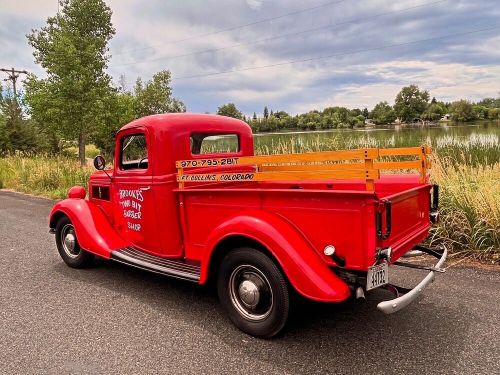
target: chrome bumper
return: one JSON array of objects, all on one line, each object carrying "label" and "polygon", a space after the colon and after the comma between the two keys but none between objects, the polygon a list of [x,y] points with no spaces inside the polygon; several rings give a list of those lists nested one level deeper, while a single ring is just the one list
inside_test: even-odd
[{"label": "chrome bumper", "polygon": [[[417,286],[406,293],[392,300],[381,302],[377,305],[378,309],[386,314],[390,314],[398,311],[402,309],[408,305],[416,299],[430,283],[434,281],[436,271],[430,271],[427,275]],[[443,251],[441,256],[436,264],[433,268],[440,269],[443,265],[446,259],[447,255],[447,251],[446,247],[443,247]],[[407,255],[412,256],[416,254],[410,251]],[[423,253],[417,254],[419,255]],[[435,256],[437,255],[431,254]]]}]

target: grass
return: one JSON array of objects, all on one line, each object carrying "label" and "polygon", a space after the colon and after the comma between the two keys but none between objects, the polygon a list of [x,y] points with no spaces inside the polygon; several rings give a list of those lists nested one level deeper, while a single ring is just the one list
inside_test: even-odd
[{"label": "grass", "polygon": [[[498,151],[498,145],[472,144],[468,148],[457,145],[452,149],[452,140],[442,145],[434,145],[433,162],[431,177],[434,182],[440,185],[440,223],[433,228],[429,241],[432,244],[444,243],[456,254],[471,256],[478,259],[486,259],[500,264],[500,188],[500,162],[497,157],[492,159],[491,149]],[[0,187],[57,199],[65,197],[69,188],[75,185],[87,185],[88,177],[93,171],[91,167],[80,168],[77,158],[46,156],[25,157],[18,155],[0,159]],[[271,154],[321,151],[331,149],[365,147],[378,147],[371,141],[344,141],[340,143],[333,139],[323,140],[318,137],[306,142],[300,139],[292,139],[288,142],[256,145],[256,154]],[[391,145],[380,145],[386,147]]]},{"label": "grass", "polygon": [[[91,159],[95,158],[98,154],[99,156],[101,152],[95,145],[91,144],[87,144],[89,145],[86,145],[85,154],[86,158]],[[74,146],[72,146],[67,148],[63,151],[69,156],[73,156],[77,157],[78,155],[78,147]]]},{"label": "grass", "polygon": [[88,178],[93,171],[90,167],[80,168],[79,161],[75,158],[71,158],[59,156],[36,156],[28,157],[16,155],[4,158],[0,158],[0,188],[5,188],[55,199],[66,197],[68,189],[75,185],[87,185]]},{"label": "grass", "polygon": [[440,211],[441,219],[439,225],[434,227],[429,240],[431,244],[436,243],[443,243],[457,254],[470,255],[476,258],[491,260],[496,263],[500,263],[500,188],[500,162],[493,163],[488,165],[473,165],[462,162],[457,163],[457,159],[435,157],[431,172],[432,180],[440,186]]}]

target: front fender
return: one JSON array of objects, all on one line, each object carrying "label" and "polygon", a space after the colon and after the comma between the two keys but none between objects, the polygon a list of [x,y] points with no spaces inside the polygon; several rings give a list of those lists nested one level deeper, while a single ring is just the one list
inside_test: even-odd
[{"label": "front fender", "polygon": [[200,278],[200,284],[208,279],[209,266],[214,250],[220,242],[231,236],[241,236],[249,238],[263,245],[272,254],[283,270],[293,287],[302,295],[313,300],[327,302],[340,302],[350,297],[350,290],[347,284],[332,272],[300,231],[285,219],[277,215],[262,211],[247,211],[246,213],[232,218],[215,228],[208,239],[204,261],[201,262],[202,266]]},{"label": "front fender", "polygon": [[102,211],[95,205],[84,199],[74,199],[70,198],[57,202],[51,210],[49,218],[50,227],[55,228],[58,217],[62,214],[66,215],[71,221],[75,229],[78,241],[81,247],[87,251],[105,258],[110,258],[111,251],[130,245],[118,235]]}]

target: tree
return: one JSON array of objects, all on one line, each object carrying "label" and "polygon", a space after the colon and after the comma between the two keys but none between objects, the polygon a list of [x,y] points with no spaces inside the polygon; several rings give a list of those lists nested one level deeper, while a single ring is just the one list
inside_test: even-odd
[{"label": "tree", "polygon": [[356,117],[362,114],[362,111],[360,109],[356,108],[351,110],[350,111],[350,115],[354,117]]},{"label": "tree", "polygon": [[369,116],[369,112],[367,108],[366,107],[362,110],[362,114],[365,119],[367,119]]},{"label": "tree", "polygon": [[160,113],[185,111],[185,105],[180,101],[172,96],[172,91],[170,87],[170,73],[167,71],[162,71],[155,74],[152,79],[145,83],[139,78],[137,79],[134,91],[127,91],[125,77],[120,77],[117,87],[113,87],[107,96],[102,99],[103,106],[102,123],[93,133],[91,139],[98,148],[105,154],[111,155],[113,152],[113,137],[120,127],[136,118],[149,115]]},{"label": "tree", "polygon": [[274,113],[274,116],[280,119],[283,119],[289,117],[289,114],[287,112],[283,111],[278,111]]},{"label": "tree", "polygon": [[152,79],[148,81],[144,84],[141,78],[138,78],[135,85],[135,114],[137,118],[149,115],[173,112],[185,112],[186,108],[183,102],[172,96],[172,90],[170,86],[171,80],[171,75],[169,70],[163,70],[153,75]]},{"label": "tree", "polygon": [[108,155],[112,155],[114,150],[114,136],[120,127],[136,118],[136,98],[133,93],[122,90],[121,85],[120,88],[114,90],[103,100],[105,108],[105,117],[102,125],[97,128],[93,133],[92,138],[93,143],[100,149],[103,154]]},{"label": "tree", "polygon": [[500,97],[496,98],[486,98],[477,103],[479,105],[490,108],[500,108]]},{"label": "tree", "polygon": [[[42,146],[37,138],[38,131],[33,125],[33,121],[24,119],[22,109],[18,102],[19,98],[14,97],[13,93],[9,88],[5,91],[5,95],[0,95],[0,153],[4,153],[16,151],[31,152],[39,150]],[[4,90],[0,85],[0,91]]]},{"label": "tree", "polygon": [[255,120],[257,120],[257,116],[255,112],[254,111],[252,119]]},{"label": "tree", "polygon": [[344,107],[336,107],[335,106],[336,110],[333,116],[334,120],[337,124],[337,127],[343,128],[347,128],[351,127],[350,114],[348,109]]},{"label": "tree", "polygon": [[488,119],[492,120],[496,119],[500,119],[500,108],[490,108],[488,111]]},{"label": "tree", "polygon": [[384,101],[377,104],[372,111],[371,118],[375,124],[385,124],[392,123],[396,117],[393,108],[385,101]]},{"label": "tree", "polygon": [[426,91],[420,91],[417,85],[411,85],[410,86],[404,87],[402,89],[397,95],[395,101],[394,110],[397,116],[402,120],[406,122],[412,122],[415,118],[420,118],[422,114],[427,107],[427,104],[429,100],[429,93]]},{"label": "tree", "polygon": [[451,108],[451,116],[452,120],[457,121],[463,122],[471,120],[474,118],[473,107],[471,103],[466,100],[460,100],[452,103]]},{"label": "tree", "polygon": [[242,114],[237,108],[234,103],[228,103],[218,107],[217,114],[220,115],[234,118],[238,119],[242,119]]},{"label": "tree", "polygon": [[474,104],[473,107],[473,113],[474,119],[477,119],[481,120],[489,118],[488,117],[489,108],[478,104]]},{"label": "tree", "polygon": [[266,120],[269,116],[269,112],[267,106],[265,106],[264,109],[263,114],[263,116]]},{"label": "tree", "polygon": [[34,53],[35,61],[46,70],[47,78],[40,79],[33,75],[28,76],[25,84],[26,100],[29,105],[32,117],[40,123],[52,127],[69,139],[78,139],[80,165],[85,165],[85,144],[88,136],[101,124],[103,111],[103,99],[109,94],[111,77],[105,72],[109,58],[107,54],[108,43],[115,33],[111,20],[111,10],[103,0],[60,0],[61,9],[57,16],[47,18],[47,24],[39,30],[34,30],[27,36],[29,44],[35,49]]},{"label": "tree", "polygon": [[440,119],[445,113],[445,108],[437,102],[434,98],[430,105],[427,108],[422,115],[422,118],[426,120],[435,121]]},{"label": "tree", "polygon": [[[7,129],[6,125],[7,119],[4,113],[0,110],[0,149],[0,155],[7,153],[10,148],[10,143],[7,131]],[[1,104],[3,104],[2,87],[0,84],[0,103]],[[1,110],[2,106],[0,105]]]}]

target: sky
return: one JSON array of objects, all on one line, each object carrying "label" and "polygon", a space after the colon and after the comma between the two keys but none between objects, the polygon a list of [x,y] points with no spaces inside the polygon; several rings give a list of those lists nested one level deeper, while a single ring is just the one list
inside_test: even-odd
[{"label": "sky", "polygon": [[[130,89],[138,77],[149,80],[154,73],[164,69],[171,70],[173,94],[185,103],[189,112],[215,112],[220,105],[233,101],[244,114],[261,114],[264,106],[294,114],[332,106],[345,106],[351,108],[370,108],[383,99],[392,104],[398,91],[405,85],[416,84],[439,100],[450,101],[465,98],[473,101],[500,95],[500,5],[498,0],[335,0],[209,0],[106,0],[113,12],[112,21],[117,33],[110,43],[108,71],[116,84],[122,74]],[[25,69],[40,76],[44,76],[44,70],[33,62],[32,48],[26,42],[26,34],[43,26],[47,18],[57,13],[57,0],[0,0],[0,68]]]}]

